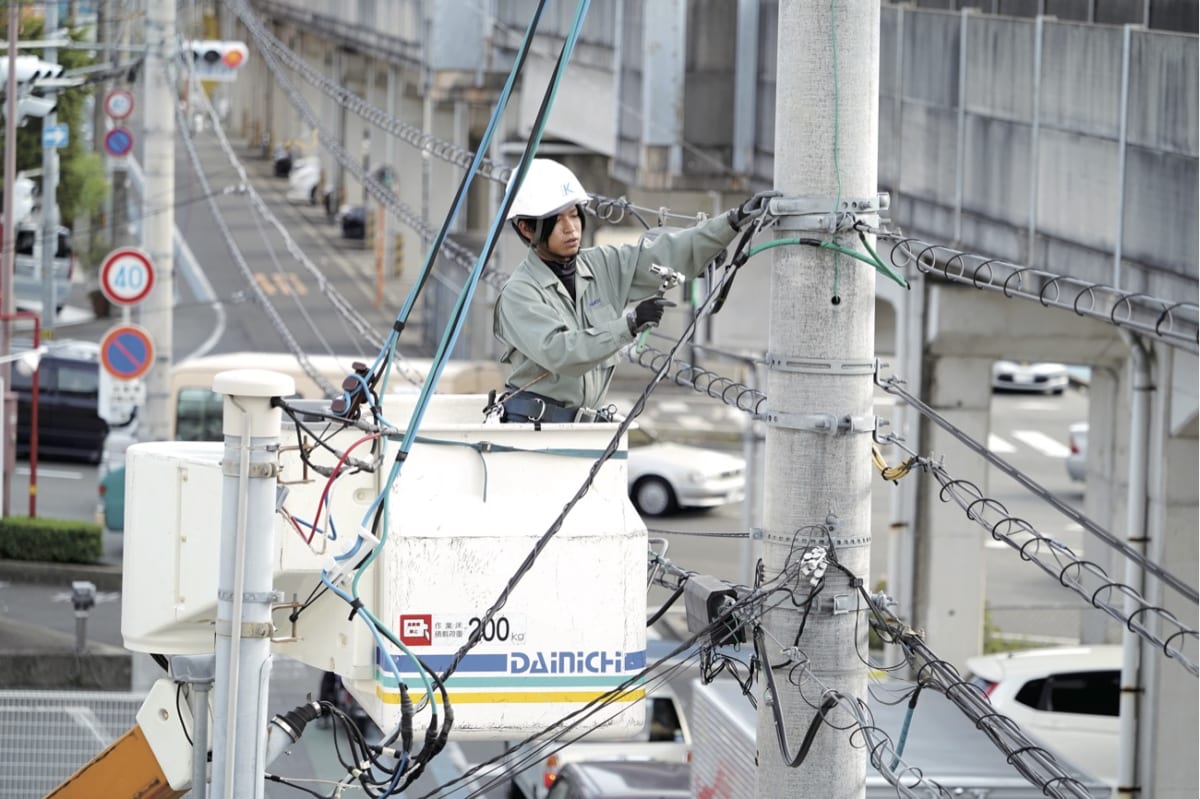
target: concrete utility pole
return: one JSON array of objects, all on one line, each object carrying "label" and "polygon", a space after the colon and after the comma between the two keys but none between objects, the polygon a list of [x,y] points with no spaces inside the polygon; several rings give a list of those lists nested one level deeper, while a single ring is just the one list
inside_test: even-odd
[{"label": "concrete utility pole", "polygon": [[[868,580],[870,544],[871,433],[873,382],[875,272],[864,263],[809,246],[786,246],[773,249],[767,391],[772,407],[768,410],[763,555],[766,581],[778,576],[790,556],[793,566],[809,548],[833,546],[837,560],[857,578]],[[775,189],[831,211],[837,201],[874,200],[876,193],[880,0],[836,0],[835,6],[810,0],[779,1],[775,158]],[[852,744],[851,731],[822,726],[800,768],[789,768],[781,756],[772,704],[781,705],[790,759],[795,757],[827,689],[865,700],[867,625],[851,579],[830,566],[796,647],[801,653],[785,652],[796,640],[803,611],[781,595],[764,617],[766,652],[778,694],[759,703],[757,797],[808,796],[836,799],[865,796],[866,754]],[[813,232],[813,216],[784,216],[778,236],[831,236]],[[788,583],[799,603],[812,591],[807,576]],[[850,717],[835,708],[829,720],[844,727]],[[845,234],[838,239],[845,246],[857,246],[857,238]],[[850,417],[853,429],[841,432],[838,421]]]},{"label": "concrete utility pole", "polygon": [[[4,224],[0,270],[0,308],[3,313],[0,322],[0,355],[7,355],[11,352],[12,336],[12,320],[15,309],[13,286],[16,234],[15,201],[16,161],[17,105],[16,62],[20,5],[14,2],[9,4],[6,99],[3,205]],[[2,441],[0,445],[3,472],[2,487],[2,515],[8,517],[10,510],[11,477],[15,467],[16,396],[11,390],[11,361],[5,358],[0,364],[0,379],[3,395]]]},{"label": "concrete utility pole", "polygon": [[[42,219],[42,306],[41,323],[43,336],[49,339],[53,338],[58,302],[67,299],[56,297],[56,273],[55,262],[57,254],[59,215],[57,200],[57,186],[59,179],[59,156],[57,147],[48,147],[43,144]],[[43,37],[48,41],[59,27],[58,0],[46,0],[44,7],[44,24]],[[43,60],[49,63],[57,63],[57,48],[47,47],[44,51]],[[43,130],[57,124],[57,114],[52,112],[43,117]],[[57,92],[47,92],[50,96],[57,97]]]},{"label": "concrete utility pole", "polygon": [[168,436],[170,414],[168,378],[172,359],[173,335],[173,230],[175,122],[174,109],[177,100],[174,87],[168,80],[166,69],[175,51],[176,21],[176,0],[148,0],[145,34],[146,43],[144,128],[145,132],[144,156],[145,176],[143,203],[143,245],[155,268],[155,284],[144,306],[142,323],[149,333],[155,348],[154,364],[146,376],[145,432],[144,440],[166,440]]}]

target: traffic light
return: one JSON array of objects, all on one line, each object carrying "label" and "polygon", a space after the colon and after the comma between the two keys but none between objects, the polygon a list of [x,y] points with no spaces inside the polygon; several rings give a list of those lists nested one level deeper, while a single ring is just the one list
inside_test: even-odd
[{"label": "traffic light", "polygon": [[238,71],[248,58],[248,48],[243,42],[237,41],[204,40],[191,42],[192,63],[196,76],[201,80],[224,82],[231,82],[236,79]]},{"label": "traffic light", "polygon": [[[56,78],[61,76],[64,68],[62,65],[44,61],[34,56],[18,56],[16,60],[16,79],[18,84],[22,85],[46,78]],[[8,77],[8,59],[0,56],[0,83],[6,82]]]}]

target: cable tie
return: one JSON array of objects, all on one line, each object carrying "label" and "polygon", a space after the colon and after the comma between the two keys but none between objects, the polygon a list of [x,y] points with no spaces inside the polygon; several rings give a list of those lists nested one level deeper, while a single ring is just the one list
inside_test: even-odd
[{"label": "cable tie", "polygon": [[396,319],[392,325],[392,330],[398,334],[402,333],[405,327],[406,322],[399,319]]},{"label": "cable tie", "polygon": [[360,526],[358,529],[358,536],[366,542],[370,544],[372,548],[380,543],[380,539],[373,534],[367,526]]},{"label": "cable tie", "polygon": [[350,603],[351,610],[347,618],[348,621],[353,621],[359,610],[363,608],[364,604],[360,597],[354,597]]}]

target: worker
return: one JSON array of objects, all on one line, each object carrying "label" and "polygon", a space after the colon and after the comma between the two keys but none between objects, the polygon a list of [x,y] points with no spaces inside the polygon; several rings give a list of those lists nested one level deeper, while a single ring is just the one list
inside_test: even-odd
[{"label": "worker", "polygon": [[669,267],[692,279],[728,246],[746,222],[764,213],[771,192],[757,193],[738,208],[688,229],[667,233],[636,245],[600,246],[580,250],[585,224],[584,209],[589,198],[576,176],[564,165],[548,159],[534,159],[509,210],[508,221],[530,251],[501,290],[494,309],[494,333],[505,347],[500,359],[509,369],[506,390],[501,398],[503,422],[562,423],[611,420],[611,413],[602,408],[615,367],[617,353],[641,332],[659,324],[666,308],[674,305],[658,293],[663,279],[651,271],[653,264]]}]

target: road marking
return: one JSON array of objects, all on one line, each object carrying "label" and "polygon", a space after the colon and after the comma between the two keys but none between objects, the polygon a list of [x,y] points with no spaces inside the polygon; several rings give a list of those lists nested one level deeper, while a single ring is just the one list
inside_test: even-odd
[{"label": "road marking", "polygon": [[270,296],[276,295],[276,287],[272,284],[270,275],[265,273],[257,272],[253,274],[255,282],[263,293]]},{"label": "road marking", "polygon": [[1030,447],[1052,458],[1066,458],[1070,453],[1070,449],[1062,443],[1039,431],[1033,430],[1013,430],[1013,437]]},{"label": "road marking", "polygon": [[1008,454],[1016,452],[1016,448],[1011,444],[1005,440],[993,434],[989,434],[987,445],[989,450],[997,454]]},{"label": "road marking", "polygon": [[[38,471],[39,478],[46,477],[44,478],[62,479],[79,480],[83,478],[83,474],[79,472],[51,469],[47,469],[39,466]],[[15,470],[15,474],[27,476],[31,473],[28,466],[18,466]]]}]

